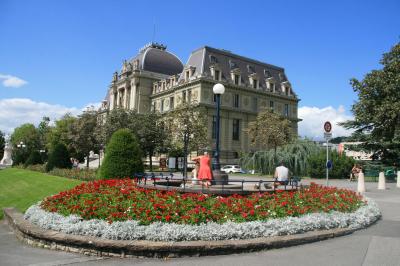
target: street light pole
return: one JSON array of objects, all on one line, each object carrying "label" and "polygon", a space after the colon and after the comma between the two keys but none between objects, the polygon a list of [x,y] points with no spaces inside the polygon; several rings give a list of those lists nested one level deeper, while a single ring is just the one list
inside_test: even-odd
[{"label": "street light pole", "polygon": [[221,95],[225,92],[225,88],[223,84],[218,83],[213,86],[213,91],[216,96],[216,147],[212,164],[213,172],[214,183],[216,183],[216,185],[228,184],[228,176],[226,173],[222,173],[220,169],[220,145],[220,109]]}]

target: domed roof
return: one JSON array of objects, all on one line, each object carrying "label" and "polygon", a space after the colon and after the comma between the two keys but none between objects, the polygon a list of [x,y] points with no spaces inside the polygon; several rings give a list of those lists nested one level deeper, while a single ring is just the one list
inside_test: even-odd
[{"label": "domed roof", "polygon": [[183,65],[181,61],[177,57],[171,53],[167,52],[165,46],[152,44],[141,50],[141,55],[139,55],[141,67],[144,70],[167,75],[173,75],[181,73],[183,70]]}]

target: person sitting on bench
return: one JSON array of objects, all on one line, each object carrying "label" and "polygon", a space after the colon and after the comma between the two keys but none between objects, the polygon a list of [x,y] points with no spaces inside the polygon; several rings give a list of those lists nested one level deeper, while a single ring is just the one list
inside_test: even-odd
[{"label": "person sitting on bench", "polygon": [[283,161],[282,160],[277,168],[276,166],[274,177],[275,178],[274,187],[276,187],[280,185],[288,185],[289,179],[289,170],[285,165]]}]

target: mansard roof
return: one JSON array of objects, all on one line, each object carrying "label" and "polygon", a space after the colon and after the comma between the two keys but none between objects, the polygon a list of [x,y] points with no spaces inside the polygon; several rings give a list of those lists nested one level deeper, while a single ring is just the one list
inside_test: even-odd
[{"label": "mansard roof", "polygon": [[[231,71],[238,72],[242,75],[242,83],[248,83],[248,76],[254,76],[261,80],[263,79],[272,78],[277,82],[282,82],[287,81],[287,79],[283,68],[238,55],[226,50],[213,48],[208,46],[204,46],[192,52],[184,68],[193,67],[195,68],[194,76],[210,76],[210,68],[214,66],[222,72],[222,79],[230,79]],[[182,74],[181,78],[183,78]]]},{"label": "mansard roof", "polygon": [[166,46],[154,43],[151,43],[140,50],[139,54],[130,61],[132,65],[137,67],[138,69],[168,75],[174,75],[182,72],[183,68],[183,64],[179,58],[170,52],[166,51]]}]

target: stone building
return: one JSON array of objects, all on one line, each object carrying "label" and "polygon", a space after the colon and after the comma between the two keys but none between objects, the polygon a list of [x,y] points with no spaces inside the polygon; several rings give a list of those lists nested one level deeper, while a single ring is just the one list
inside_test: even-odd
[{"label": "stone building", "polygon": [[239,151],[247,152],[255,149],[250,146],[249,139],[245,131],[249,122],[254,120],[259,112],[265,108],[270,108],[289,119],[292,123],[293,130],[297,135],[298,125],[298,104],[299,100],[286,76],[283,68],[234,54],[229,51],[205,46],[193,51],[185,65],[174,55],[166,50],[166,46],[152,43],[139,50],[139,54],[132,59],[124,62],[120,72],[115,72],[103,105],[103,110],[111,110],[117,107],[133,109],[140,113],[155,111],[165,113],[184,102],[198,103],[206,108],[208,117],[208,128],[209,150],[214,146],[215,138],[215,99],[212,88],[215,83],[222,83],[225,87],[225,92],[221,98],[221,157],[223,161],[238,158]]}]

